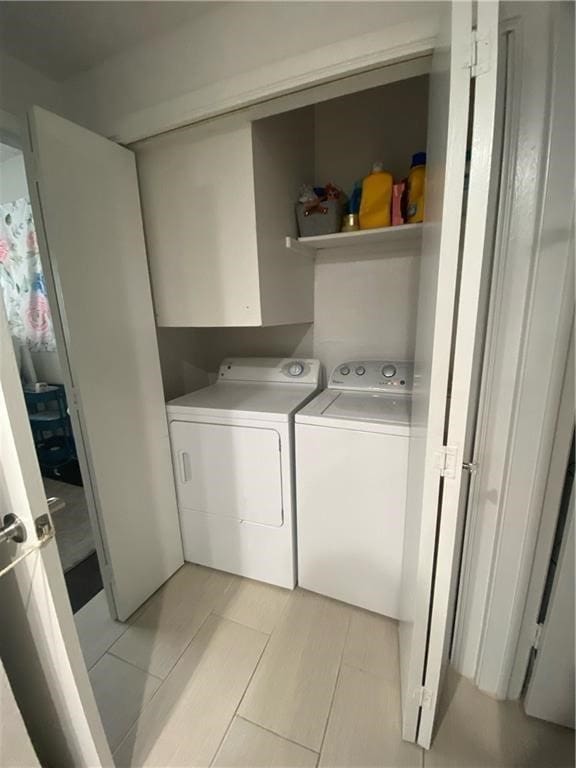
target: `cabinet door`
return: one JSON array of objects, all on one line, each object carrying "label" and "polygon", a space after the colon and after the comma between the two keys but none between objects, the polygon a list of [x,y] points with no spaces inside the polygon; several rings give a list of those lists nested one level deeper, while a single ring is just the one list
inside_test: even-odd
[{"label": "cabinet door", "polygon": [[279,526],[283,523],[282,502],[282,483],[280,457],[280,439],[276,430],[249,427],[180,422],[172,422],[170,428],[172,447],[177,477],[178,501],[182,515],[187,511],[266,525]]},{"label": "cabinet door", "polygon": [[252,135],[250,124],[235,129],[194,127],[179,135],[157,139],[145,144],[138,151],[138,167],[151,275],[158,325],[184,327],[254,326],[262,323],[260,297],[253,171]]},{"label": "cabinet door", "polygon": [[[481,47],[482,63],[476,78],[471,170],[463,254],[459,260],[466,144],[470,104],[472,33],[471,2],[453,2],[446,10],[441,26],[431,77],[427,182],[427,205],[420,276],[411,443],[409,458],[409,478],[402,589],[403,603],[400,631],[403,737],[429,748],[447,655],[450,595],[456,569],[454,556],[456,535],[462,511],[459,505],[464,444],[468,419],[480,289],[483,273],[495,109],[498,26],[498,5],[492,2],[478,3],[477,36],[490,44]],[[448,429],[451,471],[443,470],[445,437]],[[457,324],[453,325],[460,260],[461,270]],[[452,392],[447,409],[448,388],[452,358]]]},{"label": "cabinet door", "polygon": [[143,233],[134,155],[129,150],[41,109],[33,108],[28,115],[30,146],[25,158],[42,259],[61,357],[65,358],[66,386],[76,432],[85,446],[83,473],[94,524],[99,528],[103,543],[104,575],[118,618],[125,619],[183,563],[167,425]]}]

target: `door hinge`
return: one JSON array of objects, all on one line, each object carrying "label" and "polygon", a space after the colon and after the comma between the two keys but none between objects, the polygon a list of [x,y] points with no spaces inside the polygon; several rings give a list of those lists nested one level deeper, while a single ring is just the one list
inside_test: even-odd
[{"label": "door hinge", "polygon": [[71,387],[71,391],[70,391],[72,403],[72,406],[77,410],[79,410],[79,395],[78,391],[76,387]]},{"label": "door hinge", "polygon": [[105,563],[100,565],[101,573],[103,581],[112,585],[114,584],[113,572],[110,563]]},{"label": "door hinge", "polygon": [[435,467],[439,472],[442,477],[453,479],[456,475],[456,463],[458,452],[457,446],[442,446],[440,450],[436,451],[435,456]]},{"label": "door hinge", "polygon": [[417,700],[418,706],[428,709],[430,709],[432,705],[433,697],[433,692],[429,689],[424,686],[422,686],[414,690],[414,698]]},{"label": "door hinge", "polygon": [[474,78],[491,70],[491,46],[488,36],[479,37],[477,31],[473,29],[471,38],[470,67],[471,77]]},{"label": "door hinge", "polygon": [[542,623],[538,623],[536,626],[532,643],[532,648],[537,651],[539,648],[542,634],[544,625]]}]

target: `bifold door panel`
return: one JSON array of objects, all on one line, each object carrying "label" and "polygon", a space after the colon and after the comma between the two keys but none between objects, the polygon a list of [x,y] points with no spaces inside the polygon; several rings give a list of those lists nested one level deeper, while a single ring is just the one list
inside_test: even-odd
[{"label": "bifold door panel", "polygon": [[27,172],[43,268],[64,372],[67,395],[94,528],[103,536],[99,554],[107,590],[119,619],[126,619],[184,563],[171,464],[169,439],[140,206],[135,159],[132,151],[35,106],[28,114]]},{"label": "bifold door panel", "polygon": [[[428,125],[427,196],[420,272],[414,379],[419,383],[413,399],[403,571],[400,638],[403,738],[430,748],[447,663],[453,598],[458,571],[456,548],[465,510],[460,505],[464,447],[474,420],[469,419],[481,289],[485,275],[486,254],[490,252],[489,201],[495,199],[495,190],[491,190],[498,42],[498,2],[485,0],[474,9],[469,1],[462,1],[444,5],[430,79],[430,104]],[[463,248],[460,244],[467,137],[472,104],[470,82],[475,77],[470,173]],[[441,456],[455,456],[455,470],[452,474],[442,469]],[[448,401],[448,387],[450,374],[453,383]]]},{"label": "bifold door panel", "polygon": [[280,438],[276,430],[251,427],[182,422],[171,422],[170,429],[177,485],[178,500],[180,509],[270,526],[281,526],[283,521]]}]

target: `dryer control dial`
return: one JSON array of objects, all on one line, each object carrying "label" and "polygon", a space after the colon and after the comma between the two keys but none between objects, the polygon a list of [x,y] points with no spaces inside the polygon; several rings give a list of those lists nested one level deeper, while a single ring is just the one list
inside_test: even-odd
[{"label": "dryer control dial", "polygon": [[366,368],[363,366],[359,366],[355,369],[355,373],[360,376],[363,376],[366,372]]},{"label": "dryer control dial", "polygon": [[395,366],[391,364],[388,364],[383,366],[382,371],[382,375],[387,378],[391,378],[392,377],[396,374],[397,370]]},{"label": "dryer control dial", "polygon": [[345,376],[349,374],[350,372],[350,368],[347,366],[342,366],[339,370],[340,374]]},{"label": "dryer control dial", "polygon": [[293,362],[288,367],[288,374],[293,377],[301,376],[304,371],[304,365],[300,362]]}]

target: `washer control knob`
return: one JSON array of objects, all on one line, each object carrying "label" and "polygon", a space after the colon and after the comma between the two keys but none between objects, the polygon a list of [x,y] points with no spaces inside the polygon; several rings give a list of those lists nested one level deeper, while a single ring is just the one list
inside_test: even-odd
[{"label": "washer control knob", "polygon": [[288,372],[290,376],[295,377],[301,376],[304,371],[304,365],[300,362],[295,362],[290,364],[288,368]]},{"label": "washer control knob", "polygon": [[347,366],[342,366],[339,370],[340,374],[345,376],[349,374],[350,372],[350,368]]},{"label": "washer control knob", "polygon": [[359,366],[355,369],[355,373],[360,376],[364,375],[366,372],[366,370],[364,366]]},{"label": "washer control knob", "polygon": [[396,374],[397,370],[395,366],[391,364],[386,364],[388,365],[383,366],[382,371],[383,376],[387,378],[391,378],[392,377]]}]

